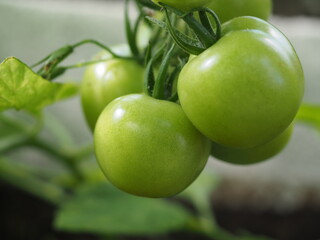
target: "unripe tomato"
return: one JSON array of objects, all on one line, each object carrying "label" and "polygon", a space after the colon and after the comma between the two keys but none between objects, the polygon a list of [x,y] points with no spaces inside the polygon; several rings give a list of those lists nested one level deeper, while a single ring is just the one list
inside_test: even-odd
[{"label": "unripe tomato", "polygon": [[157,4],[159,3],[163,3],[181,10],[184,11],[189,11],[195,8],[199,8],[204,6],[204,5],[210,1],[211,0],[152,0],[153,2]]},{"label": "unripe tomato", "polygon": [[278,136],[269,142],[259,146],[253,148],[245,149],[236,149],[223,146],[212,142],[211,155],[216,158],[230,163],[243,165],[248,164],[258,163],[273,157],[279,153],[286,146],[290,139],[292,132],[293,127],[292,125]]},{"label": "unripe tomato", "polygon": [[267,20],[271,14],[272,10],[272,0],[209,0],[208,4],[205,6],[211,9],[217,14],[219,18],[222,23],[227,21],[233,18],[241,16],[252,16]]},{"label": "unripe tomato", "polygon": [[183,109],[190,120],[203,134],[216,143],[233,148],[251,148],[266,143],[284,131],[292,122],[299,108],[304,92],[304,74],[298,56],[290,43],[282,33],[270,24],[260,19],[252,17],[239,17],[229,21],[222,26],[222,37],[218,42],[198,56],[191,59],[183,68],[178,79],[178,94]]},{"label": "unripe tomato", "polygon": [[103,57],[110,57],[110,59],[103,62],[91,65],[86,68],[83,79],[81,89],[81,98],[83,110],[88,124],[93,132],[98,117],[107,104],[116,98],[121,96],[133,93],[141,93],[143,90],[143,78],[144,70],[142,66],[141,66],[133,60],[116,59],[107,54]]},{"label": "unripe tomato", "polygon": [[135,94],[121,97],[115,100],[106,107],[98,119],[94,134],[94,140],[96,156],[99,164],[102,170],[109,181],[122,190],[135,195],[157,198],[171,196],[180,192],[190,185],[201,172],[206,164],[210,150],[210,143],[191,123],[179,105],[175,103],[162,100],[158,100],[145,95]]}]

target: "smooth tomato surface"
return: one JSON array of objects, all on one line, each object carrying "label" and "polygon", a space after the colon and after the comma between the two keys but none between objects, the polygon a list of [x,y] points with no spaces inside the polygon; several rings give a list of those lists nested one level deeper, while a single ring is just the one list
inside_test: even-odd
[{"label": "smooth tomato surface", "polygon": [[178,92],[181,105],[186,114],[193,124],[206,136],[218,144],[234,148],[250,148],[266,143],[281,133],[289,126],[297,112],[304,93],[304,77],[300,62],[291,44],[280,31],[265,21],[252,17],[240,17],[223,24],[222,38],[214,45],[198,56],[191,59],[182,70],[178,82]]},{"label": "smooth tomato surface", "polygon": [[293,125],[292,125],[278,136],[270,141],[262,145],[253,148],[245,149],[236,149],[223,146],[212,142],[211,155],[218,159],[225,161],[230,163],[243,165],[248,164],[258,163],[273,157],[282,151],[289,141],[292,134]]},{"label": "smooth tomato surface", "polygon": [[199,8],[202,7],[210,1],[211,0],[152,0],[153,2],[157,4],[160,2],[184,11],[189,11],[195,8]]},{"label": "smooth tomato surface", "polygon": [[209,2],[206,6],[213,10],[217,14],[219,18],[222,23],[227,21],[233,18],[241,16],[252,16],[260,18],[266,20],[270,17],[272,10],[272,0],[209,0]]},{"label": "smooth tomato surface", "polygon": [[143,89],[143,78],[144,68],[132,60],[117,59],[109,57],[111,58],[103,62],[92,65],[86,68],[81,88],[81,98],[83,110],[88,124],[93,132],[98,117],[104,108],[113,100],[118,97],[132,93],[141,93]]},{"label": "smooth tomato surface", "polygon": [[210,142],[192,125],[179,105],[171,102],[161,100],[157,100],[145,95],[134,94],[121,97],[115,100],[106,107],[100,116],[97,123],[94,134],[95,150],[97,159],[101,168],[108,179],[116,186],[124,191],[136,195],[148,197],[167,197],[179,193],[192,183],[203,169],[207,161],[210,150]]}]

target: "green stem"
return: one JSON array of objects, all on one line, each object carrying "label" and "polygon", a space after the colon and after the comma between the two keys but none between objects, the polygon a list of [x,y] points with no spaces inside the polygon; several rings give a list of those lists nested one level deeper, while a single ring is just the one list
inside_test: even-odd
[{"label": "green stem", "polygon": [[[214,20],[216,25],[216,31],[213,35],[214,39],[215,37],[215,42],[219,40],[221,36],[221,23],[219,18],[215,12],[209,8],[201,8],[200,7],[199,12],[206,12],[210,14]],[[209,25],[211,26],[207,26],[209,31],[210,28],[213,31],[211,24]]]},{"label": "green stem", "polygon": [[105,50],[111,54],[114,58],[129,59],[134,59],[134,57],[121,56],[112,51],[110,48],[99,42],[95,40],[91,39],[85,39],[87,40],[83,40],[73,45],[73,48],[76,48],[82,45],[87,44],[92,44],[97,46]]},{"label": "green stem", "polygon": [[215,40],[207,29],[201,24],[193,17],[192,13],[186,13],[179,10],[168,5],[161,3],[162,6],[166,9],[168,9],[172,11],[184,20],[193,31],[199,40],[203,45],[205,48],[209,48],[211,46],[215,43]]},{"label": "green stem", "polygon": [[89,157],[89,156],[94,154],[94,147],[91,143],[90,145],[84,147],[77,151],[73,154],[71,155],[73,159],[77,159],[77,161],[79,161],[88,157]]},{"label": "green stem", "polygon": [[18,148],[27,146],[34,147],[52,156],[56,159],[68,169],[78,181],[83,181],[83,176],[75,160],[80,160],[87,157],[93,153],[93,145],[88,146],[73,154],[68,155],[64,153],[59,151],[47,143],[44,142],[37,139],[18,135],[8,139],[6,146],[1,146],[0,150],[2,154],[7,153],[14,150]]},{"label": "green stem", "polygon": [[67,69],[79,68],[94,64],[95,64],[107,61],[108,60],[110,59],[100,59],[102,60],[97,60],[85,62],[79,63],[72,65],[62,67],[62,68]]},{"label": "green stem", "polygon": [[215,35],[210,22],[208,18],[208,16],[207,16],[205,11],[199,11],[199,17],[202,24],[210,33],[211,35],[215,37]]},{"label": "green stem", "polygon": [[320,105],[317,105],[308,103],[304,103],[300,108],[296,117],[295,120],[308,123],[314,125],[318,127],[320,126]]},{"label": "green stem", "polygon": [[18,167],[8,163],[4,160],[0,160],[0,178],[9,183],[19,188],[39,197],[54,204],[60,203],[62,199],[64,199],[66,195],[62,188],[52,183],[41,180],[37,178],[31,174]]},{"label": "green stem", "polygon": [[83,179],[81,172],[75,160],[86,157],[90,154],[92,154],[93,150],[92,146],[86,147],[78,151],[73,154],[67,154],[56,149],[49,144],[43,141],[40,141],[36,136],[40,129],[43,124],[42,118],[31,130],[20,124],[11,119],[1,116],[2,121],[6,121],[6,123],[12,126],[16,127],[21,130],[21,133],[7,137],[5,141],[0,145],[0,153],[5,154],[18,148],[29,146],[34,147],[47,153],[54,157],[62,163],[74,176],[74,177],[80,181]]},{"label": "green stem", "polygon": [[131,51],[134,57],[139,58],[139,49],[138,49],[136,40],[137,36],[137,31],[139,23],[142,18],[142,14],[140,12],[138,19],[135,24],[135,29],[133,32],[132,30],[130,22],[131,22],[129,16],[129,1],[127,0],[125,2],[125,25],[127,41],[129,45]]},{"label": "green stem", "polygon": [[38,140],[39,139],[32,139],[26,143],[30,146],[34,147],[54,157],[62,163],[73,175],[78,181],[82,181],[83,180],[83,176],[77,164],[76,163],[74,158],[59,151],[46,142]]},{"label": "green stem", "polygon": [[27,135],[21,134],[16,134],[18,135],[13,135],[9,137],[6,138],[4,142],[0,146],[0,154],[6,153],[18,148],[23,147],[29,140],[29,138],[25,136]]},{"label": "green stem", "polygon": [[172,44],[172,45],[163,59],[159,69],[159,72],[155,82],[153,93],[152,97],[159,99],[163,99],[164,97],[164,91],[165,87],[166,79],[168,68],[170,64],[170,60],[173,54],[173,49],[174,51],[175,44]]},{"label": "green stem", "polygon": [[187,15],[183,17],[183,19],[193,31],[198,38],[206,49],[212,46],[215,42],[215,41],[212,37],[212,36],[208,30],[198,22],[196,21],[192,15],[193,14],[187,14]]},{"label": "green stem", "polygon": [[[35,67],[45,62],[46,61],[52,65],[53,63],[53,65],[60,62],[61,61],[72,53],[74,49],[72,46],[67,45],[65,46],[60,48],[51,53],[47,56],[38,62],[32,65],[31,64],[31,68]],[[44,66],[47,68],[50,66]],[[53,61],[54,63],[51,62]]]},{"label": "green stem", "polygon": [[143,89],[145,94],[150,95],[151,95],[154,87],[154,81],[153,66],[154,62],[158,60],[161,56],[163,53],[166,44],[163,44],[162,46],[157,49],[156,53],[152,56],[147,65],[145,70],[144,77],[144,84]]},{"label": "green stem", "polygon": [[[181,49],[190,54],[198,55],[206,49],[202,46],[201,46],[198,44],[190,38],[189,37],[184,35],[175,29],[174,28],[171,22],[170,17],[166,8],[164,9],[165,13],[167,25],[166,23],[163,27],[167,29],[169,31],[170,35],[174,41]],[[156,22],[161,24],[162,23],[158,21],[154,21]]]}]

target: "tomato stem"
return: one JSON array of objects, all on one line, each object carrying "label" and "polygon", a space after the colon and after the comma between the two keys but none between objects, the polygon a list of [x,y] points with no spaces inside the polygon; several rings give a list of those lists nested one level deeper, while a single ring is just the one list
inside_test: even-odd
[{"label": "tomato stem", "polygon": [[171,11],[184,20],[193,31],[199,40],[205,48],[207,48],[213,45],[215,41],[212,37],[209,30],[207,29],[200,23],[194,18],[192,12],[184,12],[168,5],[161,3],[162,6],[166,9]]},{"label": "tomato stem", "polygon": [[74,158],[56,149],[49,144],[43,141],[39,141],[38,139],[34,138],[35,139],[30,139],[26,144],[26,145],[37,148],[38,149],[54,157],[62,163],[73,175],[78,181],[82,181],[83,177],[78,165],[76,163]]},{"label": "tomato stem", "polygon": [[[61,67],[61,68],[66,69],[80,68],[83,67],[94,64],[107,61],[108,60],[110,60],[110,58],[106,58],[106,59],[95,60],[86,62],[83,62],[71,65]],[[134,59],[133,57],[132,59]]]},{"label": "tomato stem", "polygon": [[[166,19],[166,23],[162,21],[148,17],[147,19],[160,27],[166,29],[169,33],[171,37],[174,41],[181,49],[190,54],[198,55],[210,47],[220,39],[221,33],[221,23],[217,15],[211,9],[207,8],[200,8],[194,9],[189,12],[184,12],[168,5],[160,3],[163,7],[165,14]],[[175,29],[168,13],[169,10],[184,21],[198,39],[194,39],[188,36],[188,27],[185,34]],[[207,14],[211,15],[214,20],[216,26],[213,28]],[[200,19],[199,23],[194,17],[192,12],[198,12]]]},{"label": "tomato stem", "polygon": [[166,80],[166,78],[168,70],[170,64],[170,60],[173,54],[173,51],[175,47],[175,44],[172,44],[172,45],[164,57],[162,63],[161,63],[158,75],[156,79],[154,88],[152,96],[155,98],[160,99],[164,99],[165,92],[164,92]]},{"label": "tomato stem", "polygon": [[[200,8],[199,11],[199,15],[204,15],[206,14],[204,13],[209,13],[211,15],[215,22],[216,28],[216,32],[214,32],[214,30],[210,22],[208,23],[211,25],[206,24],[206,28],[211,32],[212,32],[212,36],[215,38],[215,42],[219,40],[221,36],[221,23],[219,18],[215,12],[209,8]],[[200,17],[201,20],[201,16]]]},{"label": "tomato stem", "polygon": [[200,44],[193,43],[193,40],[187,36],[180,32],[175,29],[174,28],[171,22],[167,9],[164,9],[165,11],[166,18],[167,24],[162,27],[164,27],[168,30],[171,36],[174,41],[181,49],[190,54],[194,54],[197,55],[205,50],[205,48]]},{"label": "tomato stem", "polygon": [[138,49],[136,40],[137,36],[137,30],[140,22],[143,16],[141,12],[140,13],[137,20],[135,24],[134,30],[132,30],[130,22],[129,13],[129,1],[127,0],[125,2],[125,25],[127,41],[129,45],[131,51],[133,55],[134,56],[139,58],[139,49]]},{"label": "tomato stem", "polygon": [[[15,137],[17,138],[11,140],[11,144],[1,149],[1,153],[8,153],[19,148],[24,147],[33,147],[38,149],[54,157],[69,170],[78,181],[82,181],[83,177],[81,172],[78,167],[78,166],[75,161],[75,158],[57,150],[49,144],[39,140],[37,138],[33,137],[23,136],[25,137],[21,136],[19,137]],[[87,154],[87,153],[84,149],[83,155]],[[80,154],[79,157],[83,157]],[[83,153],[78,153],[81,154]]]},{"label": "tomato stem", "polygon": [[26,171],[20,167],[2,159],[0,161],[0,178],[9,183],[15,186],[41,198],[55,205],[60,203],[66,196],[65,191],[59,186],[53,183],[40,179],[32,174]]},{"label": "tomato stem", "polygon": [[213,30],[212,26],[208,17],[209,16],[207,16],[205,11],[200,11],[198,12],[201,23],[210,33],[214,38],[215,36],[215,34]]},{"label": "tomato stem", "polygon": [[158,60],[161,56],[166,46],[166,44],[164,44],[159,48],[158,48],[155,54],[151,58],[148,62],[148,64],[147,64],[144,76],[144,85],[143,90],[144,88],[144,93],[150,96],[152,93],[154,86],[155,79],[153,71],[153,66],[154,62]]},{"label": "tomato stem", "polygon": [[94,64],[96,62],[90,62],[77,64],[65,67],[57,67],[61,62],[71,54],[73,53],[74,49],[85,44],[93,44],[105,50],[111,54],[115,58],[124,59],[128,59],[132,60],[133,59],[137,60],[137,62],[141,62],[141,59],[136,56],[134,57],[121,56],[113,52],[110,48],[99,42],[95,40],[91,39],[87,39],[79,42],[73,45],[68,45],[59,49],[54,51],[44,58],[31,66],[32,68],[37,66],[45,62],[47,62],[37,72],[37,74],[48,80],[52,80],[61,75],[69,68],[75,68],[85,66],[90,64]]},{"label": "tomato stem", "polygon": [[95,40],[91,39],[87,39],[83,40],[73,45],[73,48],[75,48],[85,44],[92,44],[97,46],[105,50],[111,54],[112,56],[112,57],[116,58],[125,59],[133,59],[133,57],[121,56],[112,51],[110,48],[99,42]]}]

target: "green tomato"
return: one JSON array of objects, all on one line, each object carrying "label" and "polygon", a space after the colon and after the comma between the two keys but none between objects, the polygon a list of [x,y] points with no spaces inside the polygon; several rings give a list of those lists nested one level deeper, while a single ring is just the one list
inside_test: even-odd
[{"label": "green tomato", "polygon": [[251,148],[266,143],[284,131],[292,122],[299,108],[304,92],[304,74],[298,56],[290,43],[282,33],[270,24],[260,19],[252,17],[238,17],[228,22],[223,25],[222,37],[218,42],[198,56],[192,58],[181,71],[178,81],[178,95],[183,109],[190,120],[203,134],[216,143],[233,148]]},{"label": "green tomato", "polygon": [[81,88],[81,98],[83,110],[88,124],[93,132],[97,120],[100,114],[105,107],[107,105],[113,100],[118,97],[133,93],[141,93],[143,90],[143,77],[144,71],[143,67],[138,64],[133,60],[115,59],[110,57],[110,59],[103,62],[91,65],[85,70]]},{"label": "green tomato", "polygon": [[210,141],[206,138],[192,125],[179,105],[175,103],[162,100],[158,100],[145,95],[137,94],[134,94],[118,98],[108,105],[101,114],[97,123],[94,134],[95,151],[98,162],[103,172],[110,182],[120,189],[124,191],[135,195],[155,198],[171,196],[180,192],[190,185],[201,172],[206,164],[210,151]]},{"label": "green tomato", "polygon": [[211,9],[217,14],[219,18],[222,23],[227,21],[233,18],[241,16],[252,16],[260,18],[266,20],[270,17],[272,10],[272,0],[209,0],[209,3],[205,6]]},{"label": "green tomato", "polygon": [[243,165],[248,164],[258,163],[273,157],[283,150],[289,141],[292,134],[293,125],[292,125],[278,136],[269,142],[259,146],[253,148],[245,149],[236,149],[223,146],[216,143],[212,142],[211,155],[216,158],[230,163]]},{"label": "green tomato", "polygon": [[184,11],[189,11],[193,9],[202,7],[210,1],[210,0],[172,0],[152,0],[155,4],[163,3],[181,10]]}]

